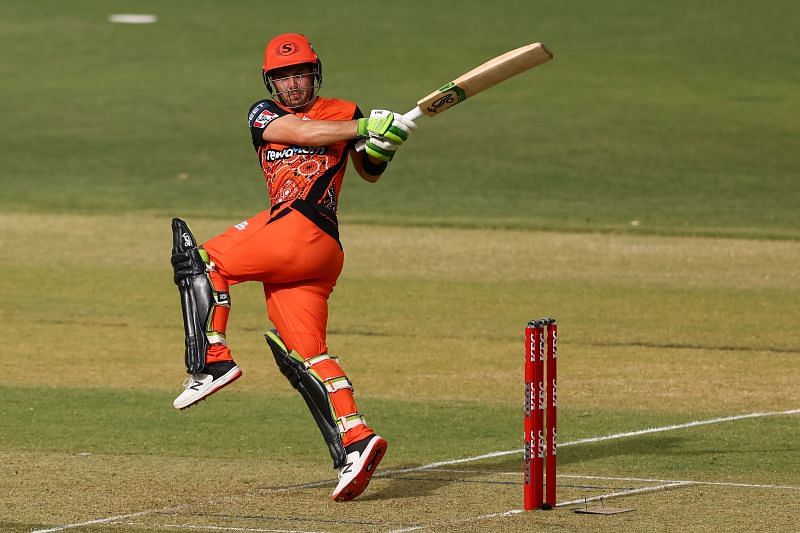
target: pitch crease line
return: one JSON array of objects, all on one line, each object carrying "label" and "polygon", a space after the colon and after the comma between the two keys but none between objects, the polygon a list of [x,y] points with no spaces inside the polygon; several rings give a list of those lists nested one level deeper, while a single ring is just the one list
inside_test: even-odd
[{"label": "pitch crease line", "polygon": [[[561,507],[586,503],[599,500],[629,495],[653,492],[686,486],[690,486],[694,483],[688,482],[677,482],[614,492],[602,495],[571,501],[558,503],[555,507]],[[389,533],[402,533],[426,529],[435,529],[470,522],[474,522],[492,519],[493,518],[525,513],[524,509],[515,509],[507,511],[472,517],[456,521],[417,526],[406,528],[393,530]]]},{"label": "pitch crease line", "polygon": [[165,529],[194,529],[218,531],[232,531],[250,533],[327,533],[323,531],[314,531],[287,529],[272,529],[244,527],[205,525],[179,524],[148,524],[141,522],[108,522],[115,525],[138,526],[144,526]]},{"label": "pitch crease line", "polygon": [[131,518],[148,515],[166,509],[160,509],[156,510],[149,510],[111,517],[92,520],[44,529],[33,530],[31,533],[50,533],[79,527],[117,522],[118,521]]},{"label": "pitch crease line", "polygon": [[[627,477],[602,476],[590,475],[565,474],[559,474],[559,477],[575,479],[619,481],[653,482],[670,483],[685,482],[697,485],[701,485],[722,486],[744,488],[774,489],[779,490],[800,490],[800,486],[788,485],[747,483],[718,481],[682,480],[671,480],[651,478]],[[471,474],[502,476],[510,476],[519,477],[520,472],[507,472],[487,470],[472,470],[450,469],[443,468],[432,470],[436,472],[448,473]]]},{"label": "pitch crease line", "polygon": [[720,486],[744,488],[778,489],[783,490],[800,490],[800,486],[768,484],[756,484],[748,483],[726,482],[703,481],[693,480],[670,480],[632,477],[617,477],[603,476],[581,475],[574,475],[562,474],[561,477],[577,479],[588,479],[614,481],[634,481],[647,482],[670,483],[686,483],[694,485],[701,485]]},{"label": "pitch crease line", "polygon": [[596,496],[578,499],[570,501],[556,503],[556,507],[562,507],[606,499],[634,494],[653,492],[675,488],[694,485],[694,483],[689,481],[679,481],[677,482],[625,490],[624,490]]},{"label": "pitch crease line", "polygon": [[[783,411],[760,412],[709,419],[647,429],[586,438],[559,444],[559,447],[570,446],[580,444],[600,442],[617,439],[701,426],[753,418],[784,415],[800,414],[800,409],[794,409]],[[466,458],[435,462],[424,465],[402,469],[388,470],[377,473],[374,477],[385,477],[404,473],[435,469],[441,467],[522,453],[522,448],[511,450],[499,451]],[[266,492],[287,492],[293,490],[299,490],[327,485],[336,482],[332,479],[278,488],[261,489]]]},{"label": "pitch crease line", "polygon": [[456,521],[426,525],[421,525],[398,529],[390,530],[389,533],[402,533],[431,528],[438,528],[470,522],[477,520],[485,520],[497,517],[510,516],[516,514],[523,513],[526,511],[519,509],[515,509],[509,511],[499,512],[472,518],[468,518]]}]

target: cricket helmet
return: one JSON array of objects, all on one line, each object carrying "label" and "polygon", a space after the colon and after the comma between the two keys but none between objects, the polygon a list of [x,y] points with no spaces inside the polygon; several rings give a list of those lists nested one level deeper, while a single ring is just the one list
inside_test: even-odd
[{"label": "cricket helmet", "polygon": [[313,64],[313,72],[315,79],[315,94],[322,85],[322,64],[311,43],[304,35],[296,33],[285,33],[274,37],[265,47],[262,74],[265,86],[271,95],[274,89],[268,74],[273,70],[285,67],[303,64]]}]

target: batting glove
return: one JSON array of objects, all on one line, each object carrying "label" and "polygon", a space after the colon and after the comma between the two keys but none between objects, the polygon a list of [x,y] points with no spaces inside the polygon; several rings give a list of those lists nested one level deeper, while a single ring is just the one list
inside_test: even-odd
[{"label": "batting glove", "polygon": [[412,121],[405,119],[402,115],[386,110],[372,110],[369,118],[362,118],[357,120],[357,131],[359,136],[366,137],[373,140],[376,138],[393,142],[395,145],[399,145],[406,141],[411,132],[416,131],[416,124]]},{"label": "batting glove", "polygon": [[389,140],[376,137],[367,137],[365,144],[365,150],[368,155],[379,160],[388,162],[392,160],[399,145]]}]

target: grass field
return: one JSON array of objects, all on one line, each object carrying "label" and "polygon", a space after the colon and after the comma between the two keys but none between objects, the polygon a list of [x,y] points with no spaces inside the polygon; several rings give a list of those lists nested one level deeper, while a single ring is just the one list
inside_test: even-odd
[{"label": "grass field", "polygon": [[[795,531],[800,491],[800,338],[800,215],[799,94],[798,3],[780,0],[639,5],[635,2],[448,2],[392,5],[390,12],[310,1],[295,10],[238,1],[90,1],[41,3],[10,0],[0,4],[0,44],[8,53],[0,63],[3,126],[0,130],[0,312],[4,333],[0,395],[0,531],[607,531]],[[364,497],[345,505],[328,500],[336,475],[309,413],[276,368],[260,333],[269,327],[259,286],[235,286],[229,339],[245,377],[187,413],[170,407],[183,378],[181,317],[169,262],[170,216],[184,215],[202,240],[264,208],[264,187],[243,120],[249,104],[262,97],[258,68],[264,41],[282,30],[309,34],[325,62],[325,94],[404,111],[423,95],[485,59],[537,39],[554,49],[556,60],[431,120],[425,119],[379,185],[368,185],[348,174],[340,207],[347,264],[331,300],[329,346],[343,360],[367,419],[390,443],[389,453]],[[522,327],[543,314],[560,319],[559,503],[553,512],[522,513]],[[145,26],[112,25],[106,16],[120,12],[157,13],[160,22]],[[636,510],[615,516],[588,516],[571,510],[600,503]]]}]

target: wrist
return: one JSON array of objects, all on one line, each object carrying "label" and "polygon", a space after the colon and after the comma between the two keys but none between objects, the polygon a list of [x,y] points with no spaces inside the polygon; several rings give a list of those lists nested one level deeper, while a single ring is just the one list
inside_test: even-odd
[{"label": "wrist", "polygon": [[365,153],[362,160],[362,167],[364,171],[371,175],[376,176],[380,175],[386,170],[388,163],[387,161],[378,160]]},{"label": "wrist", "polygon": [[364,137],[368,136],[368,118],[361,118],[356,120],[356,124],[357,136]]}]

